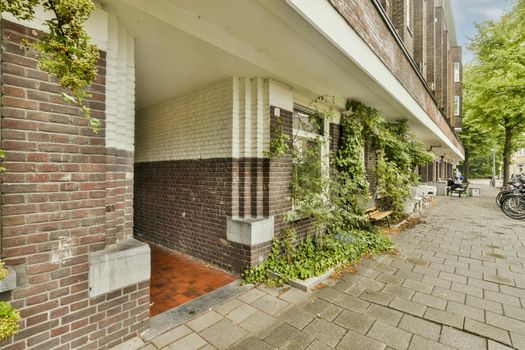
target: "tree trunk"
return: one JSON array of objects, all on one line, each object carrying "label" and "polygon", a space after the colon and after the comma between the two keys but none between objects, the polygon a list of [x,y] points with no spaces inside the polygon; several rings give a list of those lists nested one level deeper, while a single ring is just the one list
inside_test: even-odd
[{"label": "tree trunk", "polygon": [[467,179],[467,182],[470,176],[469,159],[469,153],[467,148],[465,148],[465,158],[463,162],[463,175],[466,181]]},{"label": "tree trunk", "polygon": [[512,139],[512,128],[507,126],[505,126],[505,140],[503,152],[503,186],[507,185],[509,179],[511,151]]}]

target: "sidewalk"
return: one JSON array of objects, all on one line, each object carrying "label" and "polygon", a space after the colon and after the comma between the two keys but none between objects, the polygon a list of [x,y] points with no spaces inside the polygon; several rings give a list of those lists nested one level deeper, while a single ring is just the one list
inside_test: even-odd
[{"label": "sidewalk", "polygon": [[125,346],[144,344],[143,349],[175,349],[180,350],[203,349],[244,349],[248,350],[285,349],[495,349],[525,349],[525,223],[508,218],[495,206],[494,197],[497,192],[480,184],[482,196],[473,198],[439,197],[435,207],[424,214],[424,223],[395,236],[394,241],[401,254],[394,256],[383,256],[363,261],[355,274],[346,273],[339,280],[329,279],[327,287],[310,294],[289,288],[271,289],[264,287],[251,288],[226,302],[191,320],[145,342],[135,339]]}]

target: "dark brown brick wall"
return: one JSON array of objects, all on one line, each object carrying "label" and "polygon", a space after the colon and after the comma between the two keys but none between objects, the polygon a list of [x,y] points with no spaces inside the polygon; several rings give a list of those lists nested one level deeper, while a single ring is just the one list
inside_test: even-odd
[{"label": "dark brown brick wall", "polygon": [[377,157],[376,150],[374,146],[373,142],[369,141],[365,147],[365,167],[367,178],[369,185],[369,193],[375,193],[377,182],[376,171]]},{"label": "dark brown brick wall", "polygon": [[330,146],[330,151],[334,158],[336,155],[340,145],[341,136],[342,132],[342,128],[340,124],[332,123],[329,124]]},{"label": "dark brown brick wall", "polygon": [[426,80],[429,86],[434,86],[433,92],[435,89],[435,28],[435,11],[434,0],[426,0],[426,15],[425,19],[426,27],[426,43],[427,59],[426,76]]},{"label": "dark brown brick wall", "polygon": [[[395,28],[398,33],[402,39],[405,46],[410,54],[413,55],[414,49],[414,11],[414,7],[413,0],[392,0],[392,16],[391,18]],[[409,19],[407,15],[410,10],[411,17]],[[409,7],[407,10],[407,5]]]},{"label": "dark brown brick wall", "polygon": [[[65,104],[55,80],[37,68],[35,52],[25,49],[21,44],[22,39],[33,40],[39,35],[37,31],[3,20],[1,34],[1,69],[2,98],[1,103],[2,147],[6,153],[4,164],[8,171],[2,175],[2,201],[1,226],[2,258],[18,272],[20,285],[12,292],[0,294],[0,299],[9,301],[20,310],[23,319],[19,335],[0,343],[1,349],[104,349],[115,345],[143,331],[148,325],[149,299],[149,280],[96,298],[88,298],[88,254],[106,247],[130,233],[131,183],[125,179],[125,172],[131,168],[133,154],[106,148],[104,126],[98,134],[93,134],[78,109]],[[101,52],[99,74],[91,89],[92,96],[89,102],[95,117],[105,120],[105,53]]]},{"label": "dark brown brick wall", "polygon": [[[356,32],[367,44],[377,56],[389,69],[426,112],[427,114],[436,124],[459,149],[463,148],[453,131],[449,126],[445,117],[434,101],[431,95],[427,90],[424,82],[420,79],[412,65],[381,16],[372,1],[350,0],[329,0],[333,6]],[[442,57],[442,52],[435,53],[435,57]],[[439,33],[439,39],[443,33]],[[440,39],[435,41],[441,43]],[[439,71],[438,66],[435,71]]]},{"label": "dark brown brick wall", "polygon": [[[457,128],[461,128],[462,124],[463,106],[462,107],[463,93],[462,83],[463,77],[463,67],[461,63],[462,61],[462,50],[460,46],[456,46],[451,48],[451,57],[452,65],[455,61],[460,63],[460,77],[459,82],[454,82],[454,78],[453,73],[454,75],[453,65],[451,69],[452,73],[453,89],[453,96],[460,96],[460,116],[455,116],[452,112],[453,120],[453,125]],[[452,97],[452,110],[454,110],[454,97]]]},{"label": "dark brown brick wall", "polygon": [[232,216],[232,176],[239,168],[238,160],[223,158],[185,160],[135,163],[134,210],[134,233],[137,238],[162,245],[191,255],[233,272],[241,272],[250,262],[250,248],[228,241],[226,235],[227,218]]},{"label": "dark brown brick wall", "polygon": [[435,93],[436,99],[438,103],[438,106],[442,111],[444,107],[443,100],[444,91],[443,70],[444,70],[443,63],[443,45],[444,13],[442,7],[436,7],[435,10],[435,19],[436,17],[435,26],[434,58],[435,68]]},{"label": "dark brown brick wall", "polygon": [[421,73],[425,78],[427,75],[427,7],[427,0],[419,0],[414,2],[414,59],[419,68]]},{"label": "dark brown brick wall", "polygon": [[[134,233],[137,238],[159,244],[192,255],[233,272],[240,272],[247,267],[261,261],[271,248],[271,242],[251,247],[233,243],[227,240],[227,217],[265,217],[274,216],[275,233],[278,237],[290,223],[285,219],[292,208],[291,195],[292,163],[291,152],[283,157],[268,159],[244,158],[240,159],[222,158],[135,163],[134,210]],[[280,109],[280,117],[284,133],[288,135],[290,151],[292,146],[292,112]],[[294,223],[300,239],[312,228],[311,220],[305,219]],[[276,124],[275,108],[271,105],[270,110],[272,137]]]},{"label": "dark brown brick wall", "polygon": [[[287,213],[292,209],[292,204],[290,199],[293,163],[291,151],[288,154],[280,158],[274,158],[270,160],[269,179],[269,195],[268,199],[269,203],[269,215],[275,216],[275,230],[277,234],[288,225],[285,219]],[[284,134],[289,135],[288,147],[292,149],[292,144],[293,112],[280,109],[280,117]],[[274,131],[276,124],[275,107],[270,106],[271,128],[271,138],[275,137]]]}]

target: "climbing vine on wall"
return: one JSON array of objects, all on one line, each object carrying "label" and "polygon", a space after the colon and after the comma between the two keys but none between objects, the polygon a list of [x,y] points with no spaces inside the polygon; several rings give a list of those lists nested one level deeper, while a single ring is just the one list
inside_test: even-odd
[{"label": "climbing vine on wall", "polygon": [[[321,154],[321,148],[325,147],[328,140],[322,136],[297,139],[292,140],[294,145],[291,151],[293,158],[293,169],[291,189],[291,197],[294,209],[287,216],[288,228],[284,230],[279,238],[274,240],[271,252],[265,262],[244,272],[244,281],[248,283],[266,283],[270,285],[281,284],[296,278],[306,279],[323,273],[331,268],[353,263],[365,255],[373,255],[393,250],[392,243],[377,227],[373,226],[363,214],[363,201],[367,196],[368,185],[366,179],[366,172],[362,163],[362,149],[364,144],[362,123],[356,123],[349,119],[341,119],[346,126],[339,153],[329,162],[333,165],[327,173]],[[315,107],[317,100],[313,103],[315,111],[310,115],[307,128],[321,131],[325,119],[330,117],[329,113],[321,112]],[[306,217],[312,224],[306,238],[302,242],[297,242],[295,224]],[[273,129],[275,139],[277,134]]]},{"label": "climbing vine on wall", "polygon": [[101,122],[92,116],[91,110],[87,104],[86,99],[90,97],[88,91],[89,87],[97,75],[97,62],[99,58],[99,53],[96,45],[90,43],[90,39],[86,33],[84,27],[86,21],[96,8],[91,0],[0,0],[0,11],[10,13],[18,19],[23,20],[33,20],[35,16],[35,8],[40,5],[47,12],[51,13],[51,19],[45,21],[48,30],[41,35],[37,41],[24,43],[37,50],[39,54],[38,59],[39,67],[48,73],[57,77],[59,85],[70,92],[63,94],[65,101],[79,107],[95,133],[99,130]]},{"label": "climbing vine on wall", "polygon": [[367,143],[372,144],[376,154],[376,191],[375,195],[382,198],[381,204],[383,210],[392,210],[396,216],[401,216],[404,212],[404,203],[410,195],[410,187],[417,184],[419,178],[415,172],[416,167],[433,162],[434,156],[425,150],[424,145],[415,139],[410,133],[407,121],[387,122],[376,109],[367,106],[357,101],[347,101],[347,113],[343,116],[354,121],[349,128],[345,127],[345,121],[342,120],[343,134],[348,133],[355,122],[361,125],[361,134],[356,136],[361,140],[362,144]]},{"label": "climbing vine on wall", "polygon": [[[417,184],[416,166],[427,164],[433,160],[433,155],[425,151],[424,146],[411,135],[406,121],[387,122],[378,111],[357,101],[349,100],[346,104],[346,110],[342,113],[340,123],[342,131],[337,153],[331,156],[330,176],[324,176],[320,149],[327,141],[320,136],[302,143],[299,150],[294,147],[292,152],[294,161],[291,191],[294,209],[288,216],[288,227],[281,235],[281,239],[274,240],[270,254],[265,262],[244,272],[244,280],[249,283],[281,284],[296,278],[303,279],[318,275],[333,267],[356,262],[361,256],[388,252],[393,249],[391,241],[375,226],[371,224],[364,213],[370,195],[363,155],[366,145],[372,145],[377,157],[376,173],[377,181],[376,195],[388,200],[381,202],[385,210],[391,210],[398,216],[404,212],[404,203],[410,194],[410,186]],[[313,223],[313,228],[305,240],[297,244],[294,223],[301,218],[309,218]],[[313,116],[313,123],[318,124],[328,116],[316,110]],[[279,139],[279,130],[273,137]]]}]

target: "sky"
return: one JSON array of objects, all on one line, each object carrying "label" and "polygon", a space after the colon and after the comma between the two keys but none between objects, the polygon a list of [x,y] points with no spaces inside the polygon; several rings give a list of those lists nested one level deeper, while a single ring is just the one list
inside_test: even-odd
[{"label": "sky", "polygon": [[479,23],[489,19],[498,19],[504,12],[509,10],[512,6],[512,0],[451,0],[458,44],[463,47],[463,62],[465,63],[472,60],[472,54],[467,50],[466,46],[468,42],[468,37],[474,37],[476,32],[474,22]]}]

